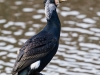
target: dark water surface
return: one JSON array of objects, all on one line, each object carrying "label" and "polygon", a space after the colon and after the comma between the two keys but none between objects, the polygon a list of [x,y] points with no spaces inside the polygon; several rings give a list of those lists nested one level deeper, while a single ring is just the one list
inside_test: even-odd
[{"label": "dark water surface", "polygon": [[[60,18],[62,24],[61,33],[60,43],[58,51],[56,55],[47,67],[44,69],[43,74],[48,75],[100,75],[100,0],[69,0],[66,2],[62,3],[58,9],[59,18]],[[15,61],[17,51],[28,38],[36,34],[45,26],[46,22],[44,13],[44,9],[43,0],[0,0],[0,73],[1,71],[0,75],[11,75],[11,71],[14,63]]]}]

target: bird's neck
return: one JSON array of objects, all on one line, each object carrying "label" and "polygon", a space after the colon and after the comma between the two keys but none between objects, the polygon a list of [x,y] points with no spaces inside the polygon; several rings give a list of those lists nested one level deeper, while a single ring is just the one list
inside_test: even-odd
[{"label": "bird's neck", "polygon": [[61,26],[60,21],[58,15],[56,11],[54,11],[50,19],[48,21],[47,19],[47,24],[44,29],[44,30],[48,31],[52,33],[52,31],[55,35],[60,36],[60,32],[61,28],[60,30]]}]

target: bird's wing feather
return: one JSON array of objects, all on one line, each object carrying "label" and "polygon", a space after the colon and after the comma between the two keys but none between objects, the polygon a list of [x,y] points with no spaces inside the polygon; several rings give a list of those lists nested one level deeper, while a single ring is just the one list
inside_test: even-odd
[{"label": "bird's wing feather", "polygon": [[54,46],[55,48],[56,42],[57,42],[55,38],[54,37],[53,39],[51,34],[46,34],[42,35],[44,34],[40,35],[42,34],[35,36],[26,42],[22,48],[21,48],[17,58],[16,61],[13,71],[14,72],[19,72],[20,71],[34,62],[37,61],[41,59],[45,56],[52,50],[53,50]]}]

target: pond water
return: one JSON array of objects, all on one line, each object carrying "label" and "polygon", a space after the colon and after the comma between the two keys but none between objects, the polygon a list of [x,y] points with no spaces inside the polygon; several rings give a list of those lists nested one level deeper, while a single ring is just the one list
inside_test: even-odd
[{"label": "pond water", "polygon": [[[42,72],[43,74],[48,75],[100,75],[100,0],[67,0],[69,1],[63,3],[58,7],[57,11],[62,25],[61,32],[60,42],[58,51],[54,58],[52,60],[46,67]],[[16,56],[17,50],[19,50],[24,42],[29,38],[34,35],[38,33],[46,24],[46,21],[44,13],[44,9],[43,0],[0,0],[0,75],[11,75],[12,68],[14,64]]]}]

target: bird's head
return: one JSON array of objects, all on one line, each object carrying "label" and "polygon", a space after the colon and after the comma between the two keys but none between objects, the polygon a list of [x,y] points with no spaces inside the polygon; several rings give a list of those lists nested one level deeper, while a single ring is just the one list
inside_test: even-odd
[{"label": "bird's head", "polygon": [[56,11],[57,6],[62,2],[67,1],[65,0],[46,0],[44,1],[45,7],[45,12],[46,18],[48,21],[51,17],[53,13],[53,11]]}]

